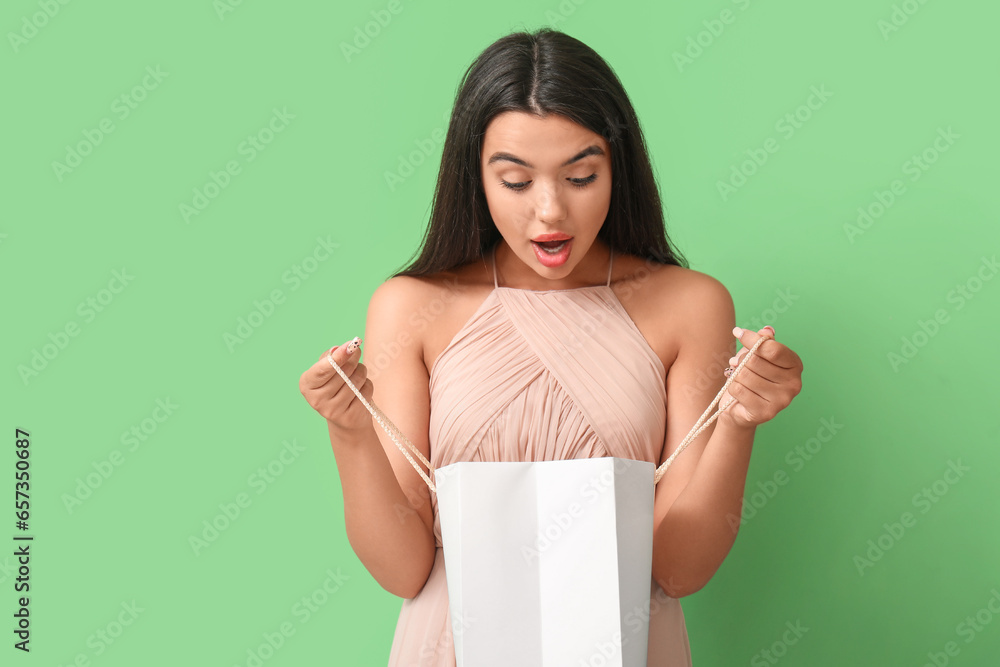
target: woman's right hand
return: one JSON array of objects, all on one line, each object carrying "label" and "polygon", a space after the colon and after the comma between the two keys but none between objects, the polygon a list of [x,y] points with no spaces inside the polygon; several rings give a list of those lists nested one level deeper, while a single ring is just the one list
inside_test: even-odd
[{"label": "woman's right hand", "polygon": [[[300,378],[300,390],[308,403],[332,425],[344,431],[357,431],[372,427],[371,414],[357,396],[327,359],[328,352],[324,351],[317,362],[303,373]],[[367,377],[367,368],[357,360],[360,358],[360,343],[348,354],[349,342],[332,349],[332,359],[344,372],[366,400],[372,402],[373,384]]]}]

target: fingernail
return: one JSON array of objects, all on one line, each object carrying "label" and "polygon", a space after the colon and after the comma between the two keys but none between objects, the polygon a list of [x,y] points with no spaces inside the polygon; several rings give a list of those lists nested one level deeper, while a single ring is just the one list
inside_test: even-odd
[{"label": "fingernail", "polygon": [[350,355],[360,346],[361,342],[359,337],[356,337],[348,343],[346,350],[347,354]]},{"label": "fingernail", "polygon": [[767,325],[763,328],[770,330],[771,334],[774,335],[775,331],[773,327],[771,325]]},{"label": "fingernail", "polygon": [[743,329],[737,326],[738,327],[734,327],[732,331],[733,335],[739,338],[743,335]]}]

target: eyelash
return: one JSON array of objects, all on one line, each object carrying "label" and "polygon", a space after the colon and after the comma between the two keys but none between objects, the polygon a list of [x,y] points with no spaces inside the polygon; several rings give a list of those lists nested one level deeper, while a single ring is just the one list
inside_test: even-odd
[{"label": "eyelash", "polygon": [[[583,179],[568,179],[574,187],[580,188],[584,188],[595,181],[597,177],[596,173]],[[500,184],[507,188],[516,191],[522,191],[530,181],[521,183],[517,183],[511,184],[501,179]]]}]

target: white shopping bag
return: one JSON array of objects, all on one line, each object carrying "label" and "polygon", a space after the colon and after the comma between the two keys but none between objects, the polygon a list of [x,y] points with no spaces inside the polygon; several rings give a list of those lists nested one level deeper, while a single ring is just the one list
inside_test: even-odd
[{"label": "white shopping bag", "polygon": [[[427,460],[373,403],[367,401],[328,353],[327,358],[431,489],[437,493],[449,600],[457,667],[646,667],[652,559],[654,489],[672,462],[732,401],[705,420],[759,345],[770,337],[763,336],[749,349],[705,412],[670,457],[654,471],[653,463],[612,457],[532,462],[457,462],[435,470]],[[411,451],[429,471],[430,477],[414,460]]]},{"label": "white shopping bag", "polygon": [[456,659],[458,667],[539,667],[572,666],[645,667],[649,632],[635,633],[625,627],[626,617],[649,608],[653,529],[654,465],[650,462],[609,457],[535,462],[458,462],[436,469],[435,475]]}]

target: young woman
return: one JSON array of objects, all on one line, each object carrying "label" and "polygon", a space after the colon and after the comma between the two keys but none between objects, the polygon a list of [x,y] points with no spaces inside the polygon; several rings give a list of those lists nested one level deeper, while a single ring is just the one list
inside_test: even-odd
[{"label": "young woman", "polygon": [[[774,330],[755,332],[736,329],[732,298],[720,281],[690,268],[665,235],[661,204],[638,119],[618,78],[598,54],[571,36],[546,29],[505,36],[484,50],[464,75],[448,128],[430,223],[417,260],[378,287],[370,300],[365,332],[367,365],[359,363],[359,339],[331,350],[335,362],[437,468],[456,461],[532,461],[611,456],[661,463],[673,452],[710,403],[747,348]],[[346,529],[352,548],[381,586],[404,599],[391,651],[390,667],[456,665],[435,496],[331,365],[324,354],[301,376],[300,389],[311,405],[326,418],[343,489]],[[692,664],[680,598],[700,590],[716,572],[735,541],[755,428],[788,406],[801,387],[802,360],[785,345],[771,339],[762,343],[721,400],[728,408],[680,455],[656,487],[648,667]],[[735,357],[736,339],[745,347]]]}]

